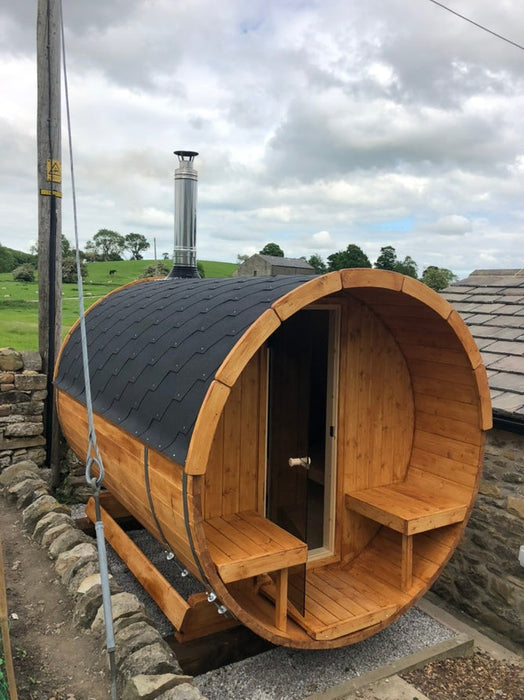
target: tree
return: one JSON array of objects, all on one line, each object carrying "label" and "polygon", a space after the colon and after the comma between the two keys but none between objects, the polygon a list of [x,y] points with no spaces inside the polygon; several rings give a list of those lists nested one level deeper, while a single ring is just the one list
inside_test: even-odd
[{"label": "tree", "polygon": [[371,268],[371,264],[367,256],[357,244],[349,244],[345,250],[334,253],[327,257],[328,265],[328,270],[331,271],[347,268]]},{"label": "tree", "polygon": [[377,269],[394,271],[397,260],[396,252],[394,247],[390,246],[385,246],[380,249],[380,254],[375,262],[374,267]]},{"label": "tree", "polygon": [[446,288],[453,282],[457,280],[457,276],[450,270],[446,268],[440,268],[436,266],[428,266],[423,272],[421,279],[422,282],[434,290],[438,292]]},{"label": "tree", "polygon": [[121,255],[126,246],[125,237],[116,232],[106,229],[101,229],[93,236],[92,245],[90,241],[85,245],[86,253],[94,250],[96,254],[96,258],[105,261],[114,261],[122,259]]},{"label": "tree", "polygon": [[61,242],[62,258],[63,260],[70,257],[74,257],[74,252],[69,241],[64,234],[61,234]]},{"label": "tree", "polygon": [[34,282],[35,276],[35,271],[33,266],[28,263],[24,263],[18,267],[13,270],[12,274],[14,281],[29,282]]},{"label": "tree", "polygon": [[279,245],[273,242],[270,242],[264,246],[262,250],[259,251],[260,254],[278,257],[284,257],[284,252]]},{"label": "tree", "polygon": [[162,254],[162,258],[165,262],[166,261],[170,259],[169,253],[167,252],[163,252]]},{"label": "tree", "polygon": [[201,261],[197,261],[197,270],[199,275],[201,279],[204,279],[205,277],[205,273],[203,265]]},{"label": "tree", "polygon": [[316,274],[323,274],[327,272],[327,267],[321,256],[317,254],[313,254],[307,261],[315,270]]},{"label": "tree", "polygon": [[[78,279],[76,261],[75,257],[69,256],[71,257],[64,258],[62,262],[62,282],[67,283],[77,283]],[[82,278],[85,278],[87,273],[87,268],[85,263],[81,262],[80,265],[81,274]]]},{"label": "tree", "polygon": [[16,266],[16,262],[11,250],[7,248],[0,244],[0,272],[9,272],[13,270]]},{"label": "tree", "polygon": [[237,254],[237,262],[239,265],[248,260],[250,256],[246,254]]},{"label": "tree", "polygon": [[30,264],[31,266],[35,266],[37,261],[36,255],[22,252],[4,246],[0,243],[0,272],[12,272],[15,268],[24,264]]},{"label": "tree", "polygon": [[99,257],[97,251],[97,247],[93,241],[90,240],[86,242],[84,250],[85,259],[89,262],[96,261]]},{"label": "tree", "polygon": [[406,256],[402,261],[397,259],[396,251],[394,247],[389,245],[381,248],[379,256],[375,262],[374,266],[376,269],[393,271],[418,279],[418,266],[411,256]]},{"label": "tree", "polygon": [[398,261],[395,263],[394,270],[400,273],[413,278],[418,279],[418,265],[410,256],[406,256],[403,261]]},{"label": "tree", "polygon": [[140,260],[144,257],[141,254],[142,251],[146,250],[150,247],[150,243],[149,243],[144,235],[137,233],[129,233],[124,237],[125,243],[125,249],[131,252],[131,260]]}]

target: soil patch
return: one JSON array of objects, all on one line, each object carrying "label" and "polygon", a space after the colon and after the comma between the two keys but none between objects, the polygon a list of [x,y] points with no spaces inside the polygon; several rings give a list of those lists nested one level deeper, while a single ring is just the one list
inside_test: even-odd
[{"label": "soil patch", "polygon": [[11,643],[14,660],[18,697],[23,700],[104,700],[110,697],[110,685],[107,656],[104,642],[89,632],[81,630],[73,624],[73,609],[72,598],[55,573],[54,565],[45,552],[29,537],[22,524],[21,512],[1,498],[0,503],[0,535],[3,545]]},{"label": "soil patch", "polygon": [[524,696],[524,669],[516,665],[494,659],[484,652],[477,652],[471,656],[455,659],[446,659],[431,663],[422,668],[401,675],[401,677],[413,685],[432,700],[451,700],[455,699],[466,700],[521,700]]}]

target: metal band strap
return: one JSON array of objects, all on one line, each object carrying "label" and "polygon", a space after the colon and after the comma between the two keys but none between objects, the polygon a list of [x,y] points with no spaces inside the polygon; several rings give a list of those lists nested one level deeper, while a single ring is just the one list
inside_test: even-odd
[{"label": "metal band strap", "polygon": [[160,537],[167,551],[171,551],[171,549],[159,522],[155,511],[150,488],[148,455],[148,447],[144,446],[144,457],[143,461],[144,465],[144,473],[146,492],[151,513]]}]

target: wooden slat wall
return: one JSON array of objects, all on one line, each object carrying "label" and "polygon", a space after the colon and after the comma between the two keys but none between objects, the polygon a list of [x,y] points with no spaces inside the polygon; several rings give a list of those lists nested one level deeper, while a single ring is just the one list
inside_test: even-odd
[{"label": "wooden slat wall", "polygon": [[259,511],[264,501],[259,492],[263,484],[263,476],[265,465],[265,419],[266,403],[259,398],[265,396],[265,345],[250,361],[233,387],[219,422],[209,457],[205,480],[205,487],[202,494],[204,519],[249,510]]},{"label": "wooden slat wall", "polygon": [[[405,360],[389,330],[369,308],[356,299],[349,297],[343,307],[341,332],[338,437],[339,496],[360,489],[388,484],[402,479],[406,473],[412,446],[414,423],[412,387]],[[352,558],[364,548],[377,531],[378,525],[353,512],[347,511],[339,502],[339,512],[344,514],[341,553],[343,559]]]},{"label": "wooden slat wall", "polygon": [[[144,474],[144,446],[130,435],[106,420],[95,415],[95,426],[98,444],[105,470],[104,484],[122,505],[130,512],[161,542],[160,536],[148,505]],[[149,462],[150,488],[156,514],[169,545],[192,573],[198,575],[186,534],[183,511],[182,488],[182,467],[153,450],[149,450]],[[63,432],[70,445],[77,455],[85,457],[88,433],[85,407],[61,391],[57,391],[57,406]],[[193,512],[192,489],[188,489],[189,514]]]}]

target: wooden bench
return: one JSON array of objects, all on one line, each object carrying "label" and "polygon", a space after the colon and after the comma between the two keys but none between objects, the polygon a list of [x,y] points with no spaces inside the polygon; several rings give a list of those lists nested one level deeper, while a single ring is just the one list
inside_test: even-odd
[{"label": "wooden bench", "polygon": [[307,545],[272,522],[253,511],[244,511],[239,513],[213,517],[204,521],[204,529],[211,557],[224,583],[229,583],[275,571],[276,598],[275,603],[275,626],[282,630],[286,630],[288,581],[288,568],[306,562],[307,558]]},{"label": "wooden bench", "polygon": [[401,590],[406,593],[412,585],[413,553],[413,535],[455,523],[463,521],[467,513],[468,505],[422,488],[406,481],[378,487],[364,489],[345,495],[345,503],[347,508],[402,534],[401,567]]}]

